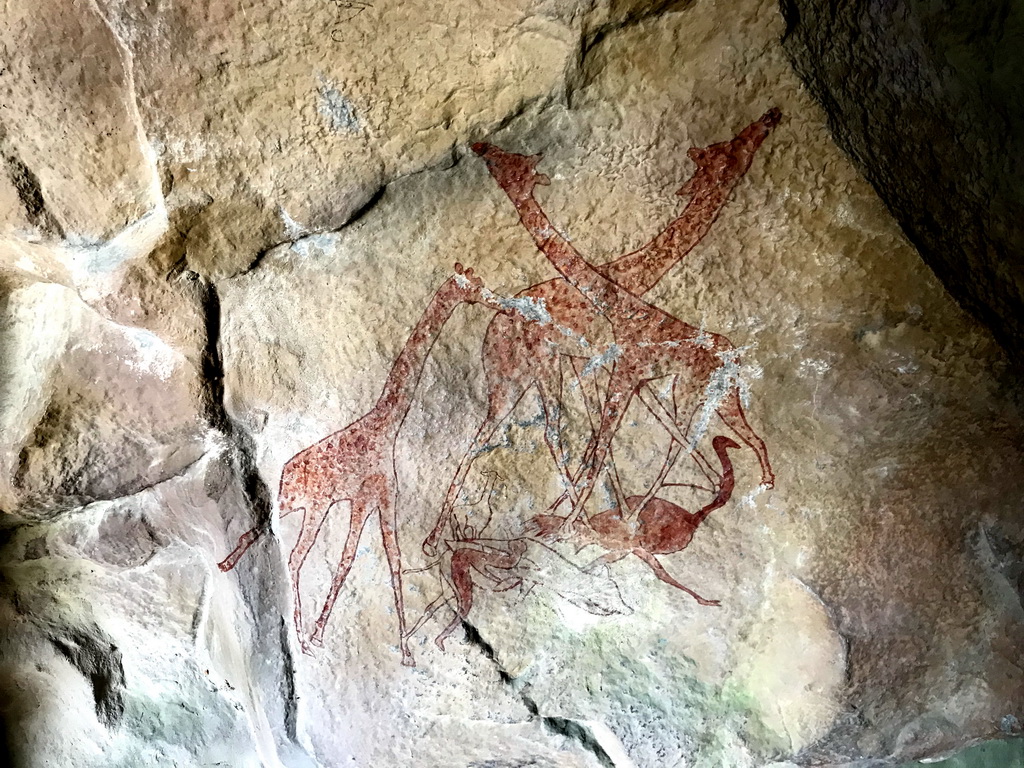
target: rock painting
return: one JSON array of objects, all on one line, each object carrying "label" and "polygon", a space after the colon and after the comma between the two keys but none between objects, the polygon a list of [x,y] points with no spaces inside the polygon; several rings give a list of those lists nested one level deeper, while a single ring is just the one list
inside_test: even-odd
[{"label": "rock painting", "polygon": [[[282,471],[278,501],[281,516],[302,512],[300,534],[288,560],[294,596],[294,623],[303,652],[322,645],[329,617],[354,561],[362,531],[369,517],[377,511],[390,574],[403,664],[415,665],[408,640],[444,608],[452,614],[434,642],[440,647],[472,610],[476,587],[494,591],[550,589],[593,615],[630,612],[614,581],[601,567],[633,554],[651,568],[659,580],[690,595],[702,606],[719,606],[671,576],[657,556],[683,552],[708,514],[729,503],[736,483],[730,453],[742,445],[721,434],[711,440],[718,467],[701,451],[716,416],[758,458],[761,485],[771,488],[775,480],[764,441],[747,421],[738,349],[725,337],[678,319],[641,298],[707,234],[781,114],[772,108],[731,140],[688,151],[696,171],[676,194],[689,199],[682,213],[644,247],[594,267],[555,227],[535,197],[536,186],[551,183],[537,168],[543,156],[515,154],[483,142],[473,146],[541,252],[561,276],[532,286],[508,300],[490,292],[472,271],[457,264],[455,273],[437,290],[395,362],[374,407],[360,419],[291,457]],[[426,359],[448,317],[463,303],[481,304],[496,312],[483,337],[482,359],[488,410],[450,483],[434,525],[421,546],[429,563],[405,570],[400,549],[395,444],[415,394]],[[498,477],[493,476],[487,492],[489,514],[477,526],[459,520],[455,513],[473,463],[527,393],[537,392],[543,413],[545,442],[564,491],[541,514],[515,524],[520,534],[503,537],[487,533],[495,515],[489,504]],[[634,398],[645,407],[670,438],[667,453],[645,494],[624,494],[611,445]],[[350,517],[347,537],[327,597],[307,639],[300,592],[301,569],[330,509],[347,501]],[[590,417],[590,435],[575,467],[563,437],[563,363],[572,372]],[[668,477],[685,452],[708,485],[693,485],[711,497],[694,513],[657,494],[673,485]],[[435,571],[442,591],[407,630],[401,576],[413,572]],[[228,572],[267,529],[260,525],[245,533],[219,568]],[[607,478],[615,494],[613,507],[595,514],[586,508],[601,476]],[[566,556],[559,543],[574,545],[578,556],[589,544],[605,551],[589,563]],[[654,387],[668,383],[668,402]],[[603,386],[598,385],[594,368],[604,370]]]},{"label": "rock painting", "polygon": [[[456,263],[456,273],[438,289],[395,362],[374,407],[360,419],[291,457],[283,469],[278,497],[281,517],[297,511],[303,512],[300,533],[288,561],[294,592],[294,620],[302,650],[310,652],[304,633],[300,589],[300,570],[322,527],[328,513],[338,502],[349,501],[350,513],[348,535],[333,583],[309,641],[321,646],[325,626],[353,562],[364,525],[371,514],[377,512],[392,579],[404,663],[413,664],[405,630],[402,585],[402,568],[397,529],[397,481],[394,460],[395,444],[417,388],[425,361],[441,330],[457,306],[463,303],[484,303],[499,311],[505,311],[476,275]],[[258,526],[243,534],[233,552],[218,567],[227,572],[266,530]]]},{"label": "rock painting", "polygon": [[[718,491],[710,503],[693,514],[670,501],[652,495],[648,498],[634,495],[625,499],[625,504],[615,509],[610,509],[588,518],[575,537],[580,545],[595,544],[607,551],[583,570],[589,571],[598,565],[614,562],[633,553],[649,566],[661,580],[691,595],[702,605],[712,606],[719,605],[719,601],[705,599],[673,578],[654,555],[678,553],[688,546],[696,530],[712,511],[725,505],[730,499],[735,485],[733,468],[727,452],[740,446],[728,437],[720,435],[714,438],[713,447],[722,464],[723,472]],[[568,519],[553,515],[539,515],[532,520],[537,533],[545,537],[562,529]],[[658,482],[653,489],[667,484]],[[633,511],[624,516],[622,509]]]}]

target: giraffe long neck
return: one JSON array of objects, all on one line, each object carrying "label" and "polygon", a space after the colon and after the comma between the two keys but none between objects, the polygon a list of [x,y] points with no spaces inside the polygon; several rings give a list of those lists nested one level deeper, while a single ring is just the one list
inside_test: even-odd
[{"label": "giraffe long neck", "polygon": [[596,269],[557,231],[532,194],[525,199],[513,200],[522,222],[533,237],[537,246],[564,278],[575,287],[603,314],[622,314],[629,311],[622,304],[630,298],[617,285]]},{"label": "giraffe long neck", "polygon": [[694,175],[682,189],[693,191],[692,197],[679,217],[647,244],[640,248],[600,267],[602,273],[635,295],[641,295],[652,289],[668,271],[688,254],[706,235],[729,199],[734,189],[750,168],[755,154],[782,115],[777,109],[772,109],[742,130],[732,140],[707,147],[703,152],[713,154],[724,162],[720,168],[713,170],[699,166]]},{"label": "giraffe long neck", "polygon": [[652,289],[671,268],[685,257],[706,235],[722,210],[742,175],[741,174],[694,196],[687,205],[681,215],[646,245],[599,267],[599,271],[631,293],[641,295]]},{"label": "giraffe long neck", "polygon": [[408,412],[420,380],[426,360],[444,325],[462,300],[448,295],[442,287],[432,298],[395,361],[386,380],[381,393],[371,413],[379,420],[379,427],[396,435]]}]

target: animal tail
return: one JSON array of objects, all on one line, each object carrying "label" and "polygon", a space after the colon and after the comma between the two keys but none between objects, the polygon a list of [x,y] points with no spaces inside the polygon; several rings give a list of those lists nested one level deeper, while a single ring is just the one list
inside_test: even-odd
[{"label": "animal tail", "polygon": [[[242,557],[248,550],[269,528],[269,519],[265,524],[255,526],[240,536],[237,544],[234,550],[223,560],[218,564],[218,568],[223,572],[228,572],[234,568]],[[294,510],[287,508],[279,512],[279,518],[285,517]]]},{"label": "animal tail", "polygon": [[719,435],[714,438],[712,445],[721,462],[723,469],[721,484],[715,498],[707,505],[693,514],[698,524],[702,523],[711,512],[724,506],[731,498],[735,485],[734,469],[727,451],[740,448],[738,443],[726,436]]}]

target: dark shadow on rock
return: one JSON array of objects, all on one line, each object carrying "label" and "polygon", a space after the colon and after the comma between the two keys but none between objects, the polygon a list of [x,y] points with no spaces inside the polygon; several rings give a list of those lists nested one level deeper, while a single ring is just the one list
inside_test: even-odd
[{"label": "dark shadow on rock", "polygon": [[[288,593],[287,575],[282,568],[245,566],[238,574],[241,591],[255,626],[254,653],[261,661],[255,674],[265,687],[275,691],[273,707],[283,728],[285,737],[293,745],[297,744],[297,701],[295,693],[295,662],[290,641],[290,624],[280,616],[281,606],[287,605]],[[202,364],[205,416],[209,423],[224,434],[230,447],[229,472],[236,478],[253,525],[269,527],[273,511],[273,494],[257,467],[257,445],[251,434],[228,413],[225,402],[224,367],[220,346],[222,321],[220,297],[215,285],[196,275],[205,316],[206,343]],[[257,560],[256,552],[247,555],[248,560]]]},{"label": "dark shadow on rock", "polygon": [[1024,5],[1008,0],[982,0],[970,3],[924,3],[911,0],[870,0],[860,3],[838,3],[833,0],[780,0],[786,28],[782,43],[795,69],[824,109],[836,143],[855,161],[923,257],[958,302],[985,324],[1018,362],[1024,360],[1024,195],[1020,181],[1024,174],[1024,89],[1020,89],[1019,74],[1024,68]]},{"label": "dark shadow on rock", "polygon": [[49,639],[59,653],[81,673],[91,685],[98,718],[108,728],[116,727],[124,712],[124,692],[125,680],[121,653],[109,637],[96,624],[86,627],[66,627],[61,631],[51,633]]}]

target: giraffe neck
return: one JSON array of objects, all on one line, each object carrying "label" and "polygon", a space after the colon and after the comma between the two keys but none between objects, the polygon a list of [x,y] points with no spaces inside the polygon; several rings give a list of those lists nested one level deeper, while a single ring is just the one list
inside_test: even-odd
[{"label": "giraffe neck", "polygon": [[513,201],[523,224],[533,237],[537,246],[564,278],[577,289],[603,314],[619,314],[629,310],[621,305],[631,297],[589,263],[582,256],[555,228],[537,201],[531,195],[525,199]]},{"label": "giraffe neck", "polygon": [[410,408],[427,358],[445,323],[462,300],[448,295],[442,289],[435,293],[395,361],[370,416],[377,421],[379,429],[396,436]]},{"label": "giraffe neck", "polygon": [[672,267],[683,259],[706,235],[730,197],[733,190],[743,174],[741,173],[693,196],[680,216],[646,245],[599,267],[601,273],[631,293],[641,295],[651,290]]},{"label": "giraffe neck", "polygon": [[705,151],[723,155],[727,159],[722,170],[712,172],[698,167],[695,174],[679,193],[692,187],[693,194],[681,215],[646,245],[601,267],[602,273],[635,295],[641,295],[652,289],[669,270],[683,258],[703,239],[727,202],[736,186],[750,168],[755,154],[780,116],[776,109],[770,111],[745,128],[729,142],[707,147]]}]

